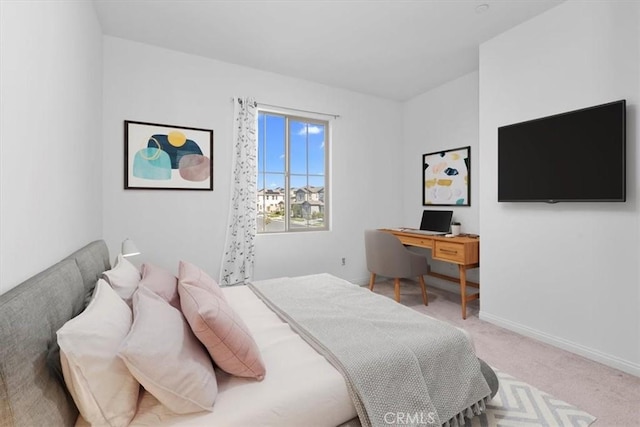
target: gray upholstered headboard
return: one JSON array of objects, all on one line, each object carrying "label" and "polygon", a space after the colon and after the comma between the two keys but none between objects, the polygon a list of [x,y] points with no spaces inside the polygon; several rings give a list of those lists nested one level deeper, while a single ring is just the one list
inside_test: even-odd
[{"label": "gray upholstered headboard", "polygon": [[100,240],[91,243],[54,265],[0,296],[0,426],[72,426],[76,422],[78,411],[62,384],[47,362],[47,356],[56,346],[56,331],[68,320],[74,317],[83,310],[85,300],[91,293],[101,273],[110,268],[108,249],[104,241]]}]

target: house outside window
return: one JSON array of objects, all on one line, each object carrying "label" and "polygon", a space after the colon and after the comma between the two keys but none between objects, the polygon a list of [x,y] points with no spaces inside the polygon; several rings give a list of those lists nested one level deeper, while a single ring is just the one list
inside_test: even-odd
[{"label": "house outside window", "polygon": [[257,225],[258,233],[293,232],[328,230],[329,224],[327,205],[328,182],[327,175],[328,167],[329,123],[326,121],[274,112],[259,110],[258,115],[257,137],[258,153],[257,204],[258,210]]}]

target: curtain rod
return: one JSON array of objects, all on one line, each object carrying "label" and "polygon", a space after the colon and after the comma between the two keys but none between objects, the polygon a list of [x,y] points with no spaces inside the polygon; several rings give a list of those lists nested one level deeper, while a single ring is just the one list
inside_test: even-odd
[{"label": "curtain rod", "polygon": [[281,106],[263,103],[258,102],[259,106],[276,108],[294,111],[306,113],[322,115],[330,117],[334,117],[332,118],[337,119],[341,116],[340,115],[328,113],[313,111]]},{"label": "curtain rod", "polygon": [[[269,104],[264,103],[256,102],[257,105],[265,107],[269,107],[281,109],[294,111],[313,114],[321,115],[325,116],[332,117],[336,119],[340,118],[340,115],[328,113],[313,111],[300,109]],[[238,102],[242,103],[242,98],[237,98],[233,97],[232,101],[238,100]]]}]

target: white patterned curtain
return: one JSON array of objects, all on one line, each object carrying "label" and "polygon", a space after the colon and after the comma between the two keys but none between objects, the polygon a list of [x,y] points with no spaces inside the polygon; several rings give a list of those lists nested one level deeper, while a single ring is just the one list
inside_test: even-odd
[{"label": "white patterned curtain", "polygon": [[230,207],[225,244],[220,276],[220,284],[226,286],[241,284],[251,279],[253,274],[254,258],[254,242],[256,234],[256,208],[257,198],[256,181],[257,177],[256,120],[256,101],[252,98],[236,98],[234,102],[234,153],[232,183]]}]

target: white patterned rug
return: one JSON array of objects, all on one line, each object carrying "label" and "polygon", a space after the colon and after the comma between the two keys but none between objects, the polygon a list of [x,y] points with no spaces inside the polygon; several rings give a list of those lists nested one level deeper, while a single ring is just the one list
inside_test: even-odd
[{"label": "white patterned rug", "polygon": [[588,426],[597,419],[593,416],[536,388],[509,375],[495,369],[500,384],[498,393],[487,406],[486,414],[472,418],[471,427],[541,426],[556,427],[574,426],[579,427]]}]

